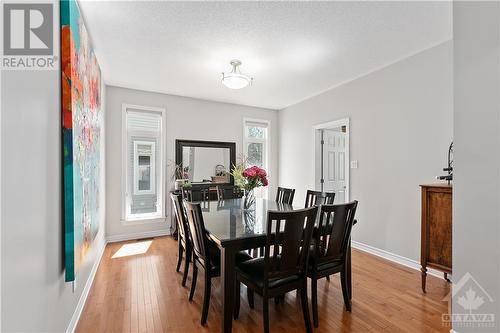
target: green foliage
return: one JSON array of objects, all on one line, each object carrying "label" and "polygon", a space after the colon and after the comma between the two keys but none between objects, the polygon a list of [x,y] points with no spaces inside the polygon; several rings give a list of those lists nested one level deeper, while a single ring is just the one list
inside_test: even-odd
[{"label": "green foliage", "polygon": [[247,185],[247,181],[245,177],[243,176],[243,172],[245,169],[245,164],[243,163],[238,163],[235,165],[233,165],[233,168],[231,174],[233,177],[235,186],[245,190],[249,190],[246,186]]}]

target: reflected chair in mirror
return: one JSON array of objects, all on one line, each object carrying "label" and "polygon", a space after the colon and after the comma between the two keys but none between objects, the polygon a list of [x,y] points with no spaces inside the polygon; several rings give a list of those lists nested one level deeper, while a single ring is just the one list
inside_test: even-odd
[{"label": "reflected chair in mirror", "polygon": [[292,205],[295,192],[295,189],[284,188],[282,187],[278,187],[278,188],[275,201],[279,203],[287,204]]},{"label": "reflected chair in mirror", "polygon": [[356,223],[354,218],[358,202],[354,201],[346,204],[330,205],[322,205],[319,209],[319,220],[311,246],[309,263],[308,276],[311,280],[311,292],[314,326],[318,328],[317,280],[333,274],[340,273],[340,277],[343,297],[346,310],[351,312],[352,285],[351,287],[351,252],[350,242],[352,226]]},{"label": "reflected chair in mirror", "polygon": [[217,201],[219,201],[219,202],[224,200],[224,190],[218,186],[216,186],[217,197]]},{"label": "reflected chair in mirror", "polygon": [[[220,262],[220,251],[214,243],[208,238],[208,234],[205,227],[200,203],[193,203],[184,201],[184,206],[186,210],[187,218],[192,240],[193,248],[193,268],[192,283],[188,301],[192,301],[196,286],[198,270],[201,267],[204,271],[204,277],[205,285],[201,321],[202,326],[207,322],[211,290],[211,279],[220,276],[221,271]],[[241,251],[236,253],[236,264],[252,258],[245,252]]]},{"label": "reflected chair in mirror", "polygon": [[267,218],[267,233],[264,257],[255,258],[236,265],[236,281],[234,319],[238,318],[240,303],[240,283],[247,285],[248,300],[250,307],[253,308],[253,293],[255,292],[263,297],[263,310],[264,332],[269,332],[269,299],[277,297],[289,291],[300,290],[300,294],[305,325],[307,332],[312,332],[307,301],[307,268],[310,243],[318,207],[312,207],[305,209],[287,212],[269,211]]},{"label": "reflected chair in mirror", "polygon": [[185,261],[182,282],[182,286],[186,286],[187,275],[188,277],[189,264],[192,259],[192,245],[189,228],[187,220],[182,202],[183,200],[181,195],[175,194],[171,194],[171,199],[173,204],[175,215],[177,221],[179,233],[178,242],[178,260],[176,268],[176,271],[179,272],[183,256],[183,253],[185,253]]},{"label": "reflected chair in mirror", "polygon": [[305,207],[305,208],[327,204],[333,204],[334,202],[335,193],[333,192],[324,192],[318,191],[308,190],[306,194]]},{"label": "reflected chair in mirror", "polygon": [[240,187],[235,186],[232,190],[233,198],[242,198],[244,194],[242,189]]}]

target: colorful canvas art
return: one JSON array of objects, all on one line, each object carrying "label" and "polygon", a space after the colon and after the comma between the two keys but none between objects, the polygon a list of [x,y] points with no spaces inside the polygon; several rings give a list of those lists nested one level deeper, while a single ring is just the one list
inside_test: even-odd
[{"label": "colorful canvas art", "polygon": [[101,170],[100,149],[102,116],[101,115],[101,75],[99,66],[91,45],[88,34],[76,0],[64,0],[60,2],[61,18],[61,66],[63,157],[65,252],[66,281],[73,281],[99,229],[100,175]]}]

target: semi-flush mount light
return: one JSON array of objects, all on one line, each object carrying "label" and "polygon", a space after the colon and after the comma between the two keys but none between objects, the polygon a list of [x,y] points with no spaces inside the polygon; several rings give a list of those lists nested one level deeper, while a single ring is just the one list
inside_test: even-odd
[{"label": "semi-flush mount light", "polygon": [[239,89],[243,88],[252,83],[253,79],[247,75],[241,73],[238,67],[243,63],[239,60],[232,60],[230,63],[232,67],[231,72],[227,73],[222,72],[222,83],[227,87],[231,89]]}]

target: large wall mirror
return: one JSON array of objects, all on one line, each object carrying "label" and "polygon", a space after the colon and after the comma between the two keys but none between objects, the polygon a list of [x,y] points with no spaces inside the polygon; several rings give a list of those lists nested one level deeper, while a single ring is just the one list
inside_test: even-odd
[{"label": "large wall mirror", "polygon": [[235,143],[227,142],[205,141],[183,140],[176,140],[176,165],[182,164],[186,177],[190,180],[192,184],[204,184],[208,183],[233,184],[233,178],[230,174],[231,169],[235,162]]}]

